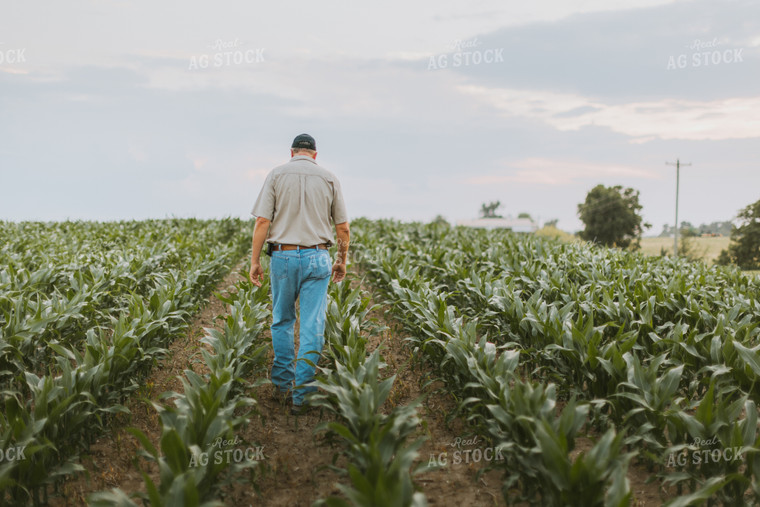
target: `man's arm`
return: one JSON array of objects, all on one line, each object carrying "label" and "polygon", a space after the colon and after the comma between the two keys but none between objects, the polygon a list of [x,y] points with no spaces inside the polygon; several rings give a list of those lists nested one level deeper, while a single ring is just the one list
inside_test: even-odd
[{"label": "man's arm", "polygon": [[333,282],[340,282],[345,278],[346,272],[346,264],[350,237],[349,222],[344,222],[335,225],[337,240],[338,251],[335,263],[332,268]]},{"label": "man's arm", "polygon": [[260,257],[262,248],[267,236],[271,221],[262,217],[257,217],[253,233],[251,266],[249,274],[249,278],[254,285],[261,287],[261,283],[263,280],[263,269],[260,263]]}]

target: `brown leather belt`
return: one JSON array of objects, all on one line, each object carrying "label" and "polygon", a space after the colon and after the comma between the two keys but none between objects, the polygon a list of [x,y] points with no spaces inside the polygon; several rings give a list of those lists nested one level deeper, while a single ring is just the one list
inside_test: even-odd
[{"label": "brown leather belt", "polygon": [[283,244],[273,244],[273,250],[276,251],[304,250],[309,249],[320,249],[327,250],[328,248],[326,244],[322,244],[311,246],[306,246]]}]

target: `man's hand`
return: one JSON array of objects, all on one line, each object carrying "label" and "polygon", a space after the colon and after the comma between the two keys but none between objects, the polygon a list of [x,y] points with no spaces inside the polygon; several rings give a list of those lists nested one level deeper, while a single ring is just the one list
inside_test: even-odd
[{"label": "man's hand", "polygon": [[346,275],[346,266],[350,237],[349,222],[344,222],[335,225],[337,240],[337,245],[338,249],[337,254],[336,261],[332,268],[333,282],[338,283],[344,279]]},{"label": "man's hand", "polygon": [[332,268],[332,273],[333,277],[332,281],[335,283],[339,283],[345,278],[346,274],[346,263],[340,263],[336,262]]},{"label": "man's hand", "polygon": [[263,279],[263,274],[264,274],[262,266],[259,262],[252,262],[249,274],[249,277],[252,283],[258,287],[261,287]]}]

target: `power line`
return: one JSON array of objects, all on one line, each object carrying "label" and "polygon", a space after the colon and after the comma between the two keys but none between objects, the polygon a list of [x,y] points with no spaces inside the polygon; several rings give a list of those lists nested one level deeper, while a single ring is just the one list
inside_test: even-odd
[{"label": "power line", "polygon": [[675,213],[675,220],[674,243],[674,258],[678,255],[678,211],[679,193],[680,173],[680,165],[689,166],[693,165],[690,163],[681,164],[679,159],[674,163],[666,162],[666,165],[672,165],[676,166],[677,170],[676,177],[676,190]]}]

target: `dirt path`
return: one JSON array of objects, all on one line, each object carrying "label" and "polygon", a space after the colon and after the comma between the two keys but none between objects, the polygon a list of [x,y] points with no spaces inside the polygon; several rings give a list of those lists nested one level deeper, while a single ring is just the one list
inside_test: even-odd
[{"label": "dirt path", "polygon": [[[501,474],[497,471],[486,472],[477,480],[477,472],[489,464],[482,454],[488,454],[486,445],[469,435],[466,426],[459,417],[447,424],[446,417],[455,407],[455,400],[446,392],[442,383],[437,382],[427,385],[433,376],[432,370],[426,363],[414,364],[412,352],[405,344],[406,335],[395,322],[387,318],[386,310],[382,307],[372,313],[372,317],[388,328],[376,342],[383,342],[383,357],[388,366],[388,374],[397,374],[388,402],[389,408],[395,405],[405,405],[422,396],[424,400],[417,410],[423,426],[417,434],[428,438],[419,450],[418,462],[428,464],[432,462],[443,466],[437,470],[418,475],[415,480],[427,497],[430,506],[460,505],[475,506],[505,505],[500,492]],[[364,286],[365,290],[371,293],[371,288]]]}]

